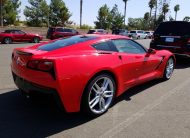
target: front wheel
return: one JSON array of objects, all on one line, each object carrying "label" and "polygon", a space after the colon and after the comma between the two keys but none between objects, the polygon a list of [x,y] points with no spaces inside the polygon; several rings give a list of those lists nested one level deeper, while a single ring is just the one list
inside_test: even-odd
[{"label": "front wheel", "polygon": [[174,59],[171,57],[170,57],[167,62],[164,73],[163,78],[165,80],[169,80],[171,78],[174,68]]},{"label": "front wheel", "polygon": [[34,43],[39,43],[40,40],[39,37],[34,37],[33,40]]},{"label": "front wheel", "polygon": [[115,94],[116,89],[115,82],[111,76],[107,74],[102,74],[100,75],[99,75],[93,79],[91,81],[88,85],[85,92],[84,93],[82,104],[82,110],[89,114],[93,116],[97,116],[102,114],[106,112],[111,105],[113,101]]}]

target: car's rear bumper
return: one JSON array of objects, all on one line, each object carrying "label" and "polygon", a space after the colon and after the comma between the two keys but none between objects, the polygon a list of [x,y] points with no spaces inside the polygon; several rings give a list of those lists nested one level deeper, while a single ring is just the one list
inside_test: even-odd
[{"label": "car's rear bumper", "polygon": [[17,87],[25,92],[26,94],[32,92],[39,92],[45,94],[52,94],[50,95],[54,96],[55,99],[59,107],[63,109],[64,107],[62,103],[58,93],[56,89],[51,88],[42,86],[43,85],[39,85],[28,81],[18,76],[13,72],[12,73],[13,79]]},{"label": "car's rear bumper", "polygon": [[150,44],[150,48],[152,48],[158,50],[167,50],[175,54],[176,55],[178,55],[190,57],[190,45],[180,46],[169,46],[165,45],[157,44],[151,42]]},{"label": "car's rear bumper", "polygon": [[80,95],[82,94],[82,90],[78,89],[74,89],[77,88],[79,83],[75,83],[75,86],[76,87],[73,87],[72,80],[70,81],[67,79],[61,79],[57,77],[56,79],[52,77],[49,73],[45,72],[42,72],[25,68],[21,67],[20,67],[14,62],[12,62],[11,67],[11,69],[13,73],[13,77],[14,81],[18,88],[19,88],[26,92],[30,92],[34,91],[45,93],[49,93],[55,95],[57,96],[55,97],[59,97],[58,103],[61,103],[59,102],[60,100],[63,108],[64,106],[65,111],[68,112],[76,112],[80,111]]}]

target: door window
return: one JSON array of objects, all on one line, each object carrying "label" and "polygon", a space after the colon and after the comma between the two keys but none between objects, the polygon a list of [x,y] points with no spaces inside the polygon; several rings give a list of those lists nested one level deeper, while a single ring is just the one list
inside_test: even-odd
[{"label": "door window", "polygon": [[131,53],[136,54],[141,54],[146,53],[146,51],[144,47],[137,43],[132,40],[129,40],[122,39],[118,40],[112,40],[113,43],[118,51],[119,52]]}]

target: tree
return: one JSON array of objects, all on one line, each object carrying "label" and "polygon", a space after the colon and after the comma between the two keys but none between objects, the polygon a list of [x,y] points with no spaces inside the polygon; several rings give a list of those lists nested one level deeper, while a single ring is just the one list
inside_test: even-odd
[{"label": "tree", "polygon": [[[20,7],[21,3],[19,0],[1,0],[0,2],[1,8],[0,13],[1,11],[1,25],[2,27],[4,23],[6,25],[15,24],[16,20],[17,18],[18,20],[18,13],[21,12],[17,9]],[[3,9],[2,7],[3,5]]]},{"label": "tree", "polygon": [[183,21],[185,21],[190,22],[190,17],[189,16],[185,16],[187,17],[184,17]]},{"label": "tree", "polygon": [[149,12],[146,12],[144,15],[144,21],[143,26],[143,30],[148,30],[149,28],[149,21],[150,17]]},{"label": "tree", "polygon": [[143,30],[144,28],[144,19],[142,18],[129,18],[128,21],[128,26],[129,30],[138,30],[136,29],[140,30]]},{"label": "tree", "polygon": [[175,15],[175,22],[177,18],[177,13],[180,9],[180,5],[178,4],[174,7]]},{"label": "tree", "polygon": [[83,0],[80,0],[80,28],[82,25],[82,14],[83,4]]},{"label": "tree", "polygon": [[150,0],[148,4],[150,9],[150,13],[149,15],[151,18],[152,9],[156,6],[157,2],[157,0]]},{"label": "tree", "polygon": [[27,24],[31,26],[48,26],[49,10],[49,6],[47,4],[46,0],[28,0],[28,1],[31,6],[26,6],[26,8],[24,10],[24,15],[26,16]]},{"label": "tree", "polygon": [[166,3],[164,3],[162,9],[163,16],[163,20],[167,19],[166,18],[166,14],[168,13],[169,9],[169,5]]},{"label": "tree", "polygon": [[123,0],[124,4],[125,4],[124,11],[124,25],[125,25],[126,13],[126,8],[128,0]]},{"label": "tree", "polygon": [[124,23],[123,25],[124,20],[124,16],[119,12],[118,8],[119,7],[115,4],[111,11],[110,12],[110,18],[109,18],[111,21],[111,27],[112,31],[114,29],[120,29],[124,27]]},{"label": "tree", "polygon": [[93,22],[95,23],[95,27],[97,28],[106,29],[110,29],[111,22],[108,22],[112,20],[108,18],[111,18],[110,11],[110,10],[106,4],[104,5],[101,7],[100,8],[98,11],[97,21]]},{"label": "tree", "polygon": [[68,8],[66,6],[63,0],[51,0],[50,5],[50,24],[53,26],[65,26],[71,16],[71,13],[70,13]]}]

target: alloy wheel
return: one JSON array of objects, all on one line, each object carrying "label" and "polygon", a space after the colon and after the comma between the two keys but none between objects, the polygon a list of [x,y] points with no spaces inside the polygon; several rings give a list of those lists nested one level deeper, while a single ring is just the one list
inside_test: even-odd
[{"label": "alloy wheel", "polygon": [[97,81],[96,80],[93,84],[90,90],[90,92],[88,98],[88,102],[90,110],[95,114],[99,114],[103,113],[108,109],[112,102],[114,95],[115,90],[113,82],[109,77],[103,77],[99,78]]}]

